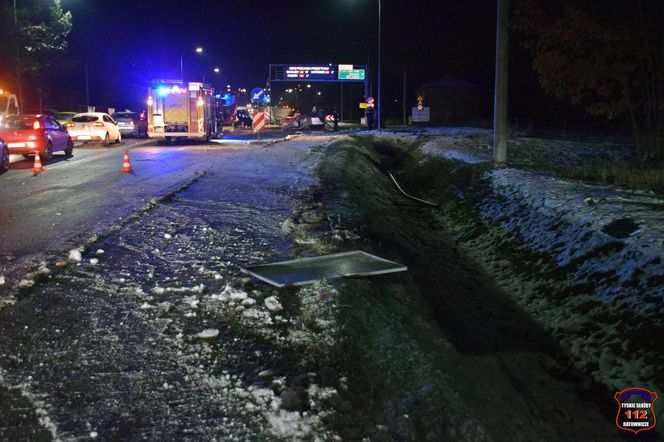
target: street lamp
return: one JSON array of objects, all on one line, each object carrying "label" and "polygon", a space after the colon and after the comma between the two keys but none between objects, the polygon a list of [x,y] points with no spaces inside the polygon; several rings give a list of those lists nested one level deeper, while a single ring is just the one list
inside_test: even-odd
[{"label": "street lamp", "polygon": [[[183,59],[184,55],[189,51],[186,51],[182,53],[181,58],[180,69],[181,67],[181,78],[184,82],[183,65]],[[203,48],[201,47],[196,47],[195,50],[195,52],[199,54],[203,52]]]},{"label": "street lamp", "polygon": [[[222,70],[218,67],[214,67],[213,70],[213,71],[215,74],[219,74],[221,71]],[[203,73],[203,77],[202,80],[204,84],[205,82],[205,72],[206,74],[205,70]]]},{"label": "street lamp", "polygon": [[381,131],[381,13],[382,7],[381,0],[378,0],[378,57],[377,80],[377,108],[376,113],[378,126],[378,130]]}]

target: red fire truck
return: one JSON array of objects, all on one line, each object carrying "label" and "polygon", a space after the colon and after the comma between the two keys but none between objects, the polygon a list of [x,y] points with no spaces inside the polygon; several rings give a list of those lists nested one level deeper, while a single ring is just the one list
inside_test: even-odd
[{"label": "red fire truck", "polygon": [[209,86],[199,82],[183,82],[179,80],[155,80],[149,90],[147,102],[148,108],[148,137],[165,141],[189,139],[206,140],[212,138],[221,137],[222,129],[217,123],[214,90]]}]

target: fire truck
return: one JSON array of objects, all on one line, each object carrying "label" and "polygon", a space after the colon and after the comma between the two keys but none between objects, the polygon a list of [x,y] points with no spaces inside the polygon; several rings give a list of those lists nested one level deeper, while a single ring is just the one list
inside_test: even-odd
[{"label": "fire truck", "polygon": [[208,140],[215,137],[220,137],[222,133],[222,127],[217,123],[214,90],[209,86],[199,82],[185,82],[178,80],[154,80],[149,90],[147,102],[148,110],[148,137],[163,141],[167,141],[187,139],[194,140]]},{"label": "fire truck", "polygon": [[18,101],[16,95],[6,90],[0,89],[0,122],[4,118],[11,115],[15,115],[19,113]]}]

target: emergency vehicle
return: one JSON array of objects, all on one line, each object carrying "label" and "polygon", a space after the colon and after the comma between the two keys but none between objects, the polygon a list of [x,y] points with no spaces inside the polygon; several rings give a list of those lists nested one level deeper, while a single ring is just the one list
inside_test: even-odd
[{"label": "emergency vehicle", "polygon": [[180,139],[187,139],[208,140],[214,137],[220,137],[222,132],[216,121],[216,109],[213,89],[200,82],[185,82],[178,80],[155,80],[149,90],[147,102],[148,110],[148,137],[159,140],[169,141]]},{"label": "emergency vehicle", "polygon": [[19,114],[19,110],[18,101],[16,95],[6,90],[0,89],[0,122],[6,117],[11,115],[15,115]]}]

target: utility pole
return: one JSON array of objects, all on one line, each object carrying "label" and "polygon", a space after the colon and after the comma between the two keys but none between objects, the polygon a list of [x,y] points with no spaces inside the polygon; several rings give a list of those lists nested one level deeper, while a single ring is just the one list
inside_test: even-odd
[{"label": "utility pole", "polygon": [[508,87],[508,26],[509,0],[497,0],[496,54],[495,75],[494,112],[494,162],[502,164],[506,162],[507,158],[507,144],[508,126],[507,109]]},{"label": "utility pole", "polygon": [[403,87],[402,108],[402,116],[403,114],[402,123],[404,127],[406,124],[406,72],[407,72],[405,68],[404,67],[403,83]]},{"label": "utility pole", "polygon": [[382,129],[381,116],[381,27],[381,15],[382,13],[381,0],[378,0],[378,60],[377,97],[377,125],[379,133]]},{"label": "utility pole", "polygon": [[85,67],[85,81],[86,101],[86,107],[89,109],[86,109],[86,112],[90,111],[89,110],[90,105],[89,102],[89,93],[88,74],[88,65],[86,62]]},{"label": "utility pole", "polygon": [[343,82],[341,82],[340,85],[340,92],[341,90],[340,99],[340,119],[343,120]]},{"label": "utility pole", "polygon": [[20,116],[24,106],[23,92],[22,85],[22,68],[20,58],[20,51],[19,32],[17,16],[17,11],[16,0],[13,0],[14,20],[16,36],[16,51],[17,73],[19,93],[18,97],[19,101],[19,114]]}]

